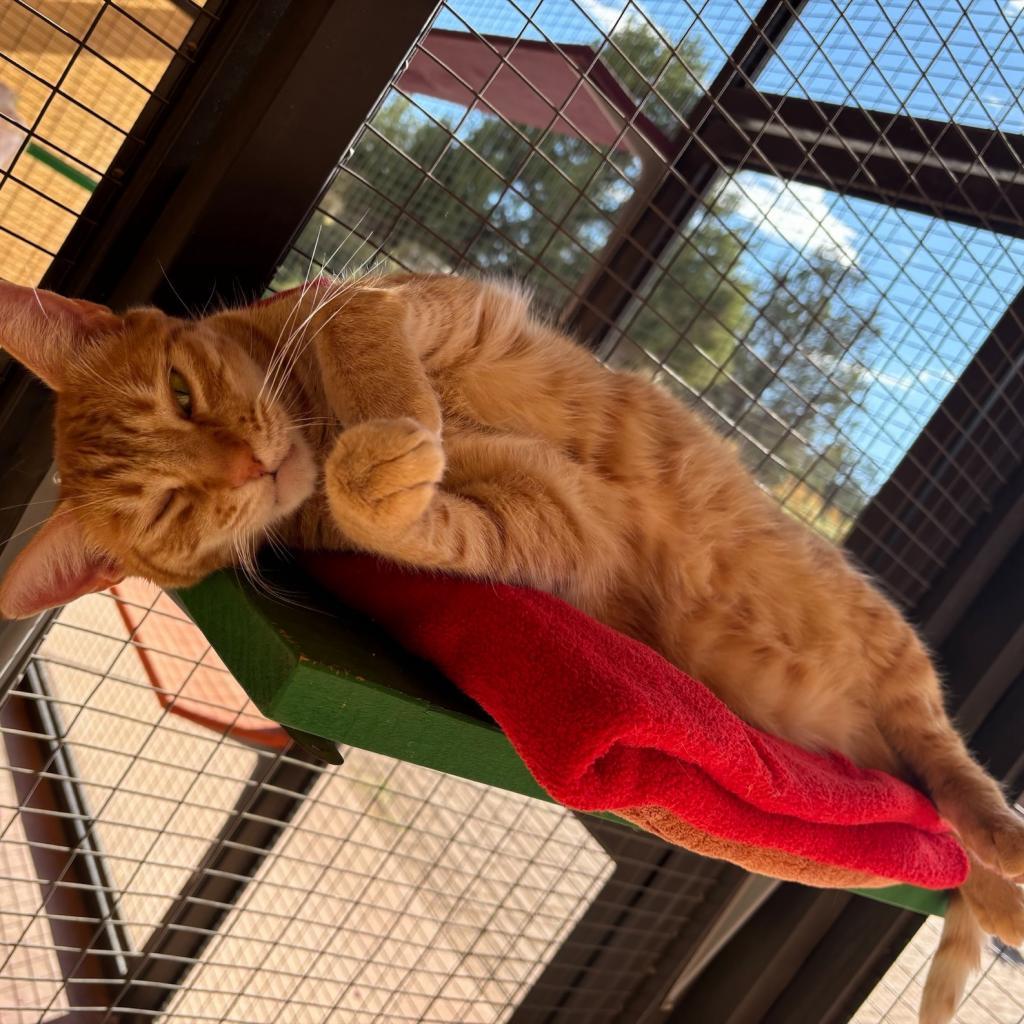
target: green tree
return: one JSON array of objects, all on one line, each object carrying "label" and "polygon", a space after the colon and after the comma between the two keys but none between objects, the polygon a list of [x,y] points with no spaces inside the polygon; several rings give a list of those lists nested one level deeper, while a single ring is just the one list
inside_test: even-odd
[{"label": "green tree", "polygon": [[795,479],[841,508],[847,516],[860,509],[866,496],[855,480],[854,469],[861,456],[838,426],[845,413],[861,396],[866,369],[864,360],[879,337],[875,310],[861,308],[863,272],[829,253],[805,253],[798,262],[772,270],[753,294],[754,316],[726,364],[727,377],[719,378],[709,391],[709,401],[771,454],[757,456],[763,481],[780,491]]}]

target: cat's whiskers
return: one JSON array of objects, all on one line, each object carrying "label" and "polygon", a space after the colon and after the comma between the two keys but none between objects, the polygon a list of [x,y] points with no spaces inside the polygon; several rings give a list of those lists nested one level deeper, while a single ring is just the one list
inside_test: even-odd
[{"label": "cat's whiskers", "polygon": [[[241,569],[242,574],[256,590],[274,602],[293,606],[308,611],[317,610],[293,599],[294,592],[273,585],[259,573],[256,552],[257,532],[252,532],[234,537],[231,546],[235,555],[235,570]],[[263,537],[273,544],[269,535],[273,530],[267,529]]]},{"label": "cat's whiskers", "polygon": [[[284,347],[285,351],[292,350],[292,357],[287,364],[279,364],[276,368],[278,380],[272,391],[273,400],[279,399],[288,380],[297,362],[327,324],[337,316],[347,303],[338,308],[310,338],[305,337],[306,327],[322,310],[349,286],[349,280],[334,276],[310,313],[293,331]],[[346,268],[351,261],[346,261]],[[362,243],[357,251],[362,249]],[[298,307],[298,302],[293,310]],[[348,238],[352,234],[351,229]]]},{"label": "cat's whiskers", "polygon": [[[355,229],[351,229],[326,261],[321,262],[319,275],[311,281],[312,268],[316,257],[322,226],[318,230],[304,280],[300,288],[299,296],[281,327],[258,397],[261,398],[265,389],[272,380],[276,383],[276,377],[287,351],[288,346],[294,339],[296,332],[292,331],[282,347],[282,338],[292,322],[293,318],[301,308],[307,293],[311,287],[319,288],[325,266],[330,263],[351,237]],[[362,216],[358,223],[362,222]]]},{"label": "cat's whiskers", "polygon": [[[341,304],[314,332],[299,345],[295,347],[293,356],[282,374],[280,383],[272,396],[272,400],[276,401],[287,384],[292,372],[298,361],[328,325],[332,321],[345,309],[351,300],[351,299]],[[326,304],[326,299],[316,312]]]},{"label": "cat's whiskers", "polygon": [[0,512],[15,510],[24,510],[31,507],[39,505],[54,505],[58,499],[51,497],[31,501],[23,503],[0,507]]},{"label": "cat's whiskers", "polygon": [[[318,247],[322,226],[318,228],[305,278],[298,298],[281,328],[258,398],[262,398],[265,389],[270,382],[271,392],[278,397],[283,389],[283,382],[287,380],[297,361],[298,354],[286,365],[288,351],[293,347],[298,347],[301,335],[309,321],[313,318],[347,286],[348,280],[343,276],[369,239],[363,239],[338,273],[331,272],[327,269],[343,246],[347,244],[361,225],[366,216],[365,211],[327,259],[320,262],[318,277],[311,282],[310,278]],[[311,286],[319,292],[325,276],[329,276],[330,280],[323,296],[315,306],[312,314],[292,331],[282,346],[281,339],[295,315],[302,305]],[[366,259],[372,259],[373,253]]]},{"label": "cat's whiskers", "polygon": [[290,553],[283,539],[276,529],[273,525],[268,525],[265,529],[265,540],[278,558],[286,560],[290,557]]},{"label": "cat's whiskers", "polygon": [[337,423],[336,419],[332,417],[321,417],[319,418],[297,419],[290,420],[290,425],[285,429],[290,432],[313,426],[329,426]]},{"label": "cat's whiskers", "polygon": [[316,236],[305,275],[300,290],[299,299],[293,306],[284,322],[275,342],[261,389],[257,397],[257,402],[261,399],[265,388],[270,378],[282,336],[287,329],[296,311],[299,307],[309,285],[311,272],[322,230],[322,224],[318,227]]},{"label": "cat's whiskers", "polygon": [[13,541],[22,536],[38,529],[46,523],[59,519],[70,514],[80,512],[86,509],[106,503],[111,499],[111,495],[106,494],[84,503],[71,505],[65,508],[56,510],[50,515],[43,519],[27,526],[8,537],[4,544],[4,548]]},{"label": "cat's whiskers", "polygon": [[86,356],[72,368],[75,375],[84,373],[85,377],[93,382],[102,386],[105,392],[115,394],[126,400],[133,400],[138,396],[132,393],[124,383],[102,375],[96,367],[91,364]]},{"label": "cat's whiskers", "polygon": [[[342,286],[341,282],[337,282],[325,289],[325,295],[314,307],[304,320],[294,328],[281,350],[281,358],[274,367],[274,381],[271,387],[271,401],[277,400],[287,383],[291,370],[295,364],[295,359],[285,365],[289,353],[293,348],[297,349],[301,345],[304,351],[305,331],[308,325],[320,312],[340,291]],[[292,311],[296,310],[301,302],[301,298]]]},{"label": "cat's whiskers", "polygon": [[43,304],[39,297],[37,288],[33,286],[32,289],[33,295],[38,306],[43,315],[46,320],[50,320],[49,314]]},{"label": "cat's whiskers", "polygon": [[188,306],[176,288],[161,262],[158,258],[157,263],[161,274],[167,283],[172,293],[178,301],[180,306],[187,316],[191,317],[192,313]]}]

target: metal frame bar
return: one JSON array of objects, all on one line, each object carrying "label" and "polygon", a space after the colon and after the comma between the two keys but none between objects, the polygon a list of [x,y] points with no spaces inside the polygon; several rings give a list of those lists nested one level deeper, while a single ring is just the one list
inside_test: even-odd
[{"label": "metal frame bar", "polygon": [[[1018,419],[1024,395],[1024,291],[1017,295],[892,474],[859,517],[845,544],[864,566],[898,593],[929,602],[921,610],[937,611],[938,594],[953,590],[963,595],[968,584],[978,585],[977,562],[974,576],[968,578],[963,564],[960,578],[944,573],[941,588],[935,579],[929,581],[930,598],[920,584],[891,558],[889,551],[910,539],[920,550],[942,551],[947,558],[955,557],[948,535],[952,529],[965,544],[965,520],[969,531],[971,518],[947,500],[951,485],[971,483],[959,489],[973,514],[992,507],[1020,461],[1022,434]],[[946,612],[925,631],[934,644],[948,631],[953,606],[947,606]],[[921,508],[930,508],[933,520],[928,522]],[[1009,425],[1005,432],[996,427],[1003,422]],[[956,607],[962,610],[962,596]]]},{"label": "metal frame bar", "polygon": [[713,113],[698,130],[706,146],[730,169],[765,173],[905,209],[1019,237],[1024,237],[1024,184],[1019,175],[1024,156],[1024,136],[964,125],[952,130],[949,123],[768,93],[735,84],[723,92]]},{"label": "metal frame bar", "polygon": [[[133,180],[101,224],[73,232],[60,255],[59,290],[122,306],[144,301],[185,313],[206,307],[215,298],[225,301],[256,298],[265,289],[281,256],[334,171],[338,161],[433,12],[437,0],[403,0],[389,5],[387,20],[373,0],[270,0],[260,4],[230,3],[218,31],[216,45],[176,101],[163,130],[151,140]],[[336,99],[328,119],[314,117],[328,95]]]},{"label": "metal frame bar", "polygon": [[[621,825],[579,814],[577,818],[616,864],[614,872],[513,1013],[509,1024],[550,1024],[563,1014],[584,1019],[600,1010],[607,1012],[610,1000],[618,1004],[618,1019],[632,1023],[660,1018],[659,1008],[688,958],[714,935],[718,912],[737,897],[749,877],[743,870],[725,862],[709,860]],[[653,964],[648,971],[627,973],[639,955]],[[584,983],[600,981],[597,991]],[[628,925],[631,916],[637,923]]]},{"label": "metal frame bar", "polygon": [[712,186],[722,167],[710,156],[700,137],[702,126],[713,117],[722,96],[734,88],[753,81],[775,51],[775,47],[798,16],[808,0],[767,0],[707,90],[686,115],[688,129],[678,142],[676,154],[670,168],[658,168],[656,179],[645,189],[641,187],[625,212],[599,269],[582,290],[582,294],[564,314],[565,323],[578,339],[591,347],[598,348],[677,233]]},{"label": "metal frame bar", "polygon": [[[130,942],[116,912],[113,886],[77,775],[72,754],[63,739],[64,731],[58,708],[50,701],[44,666],[34,662],[27,667],[21,681],[0,705],[0,725],[19,805],[18,812],[42,892],[41,905],[53,937],[55,951],[71,1004],[87,1007],[108,1003],[127,970]],[[93,1024],[99,1020],[99,1011],[78,1008],[64,1017],[71,1024]]]},{"label": "metal frame bar", "polygon": [[320,776],[324,762],[294,746],[275,756],[262,755],[226,823],[142,949],[133,956],[133,967],[110,1002],[120,1024],[147,1024],[165,1009],[220,926],[261,867]]}]

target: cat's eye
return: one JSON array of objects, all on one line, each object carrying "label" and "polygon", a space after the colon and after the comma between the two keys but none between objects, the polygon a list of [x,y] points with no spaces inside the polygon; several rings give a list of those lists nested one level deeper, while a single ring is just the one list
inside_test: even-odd
[{"label": "cat's eye", "polygon": [[190,418],[192,413],[192,394],[187,382],[184,377],[178,370],[171,368],[169,378],[170,385],[174,399],[186,418]]},{"label": "cat's eye", "polygon": [[171,490],[166,493],[156,514],[150,523],[150,527],[156,526],[170,511],[178,492],[175,490]]}]

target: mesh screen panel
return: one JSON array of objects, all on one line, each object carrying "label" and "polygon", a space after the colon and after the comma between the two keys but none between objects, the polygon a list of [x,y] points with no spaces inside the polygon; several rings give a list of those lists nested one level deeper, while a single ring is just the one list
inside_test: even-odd
[{"label": "mesh screen panel", "polygon": [[1024,79],[1024,60],[1019,37],[1024,6],[1014,0],[1003,2],[904,2],[884,5],[873,0],[837,3],[832,0],[810,0],[757,82],[765,90],[950,122],[1018,133],[1024,128],[1024,110],[1019,99]]},{"label": "mesh screen panel", "polygon": [[[919,931],[851,1019],[850,1024],[916,1024],[923,986],[933,951],[939,940],[940,922],[930,919]],[[1019,956],[993,942],[983,953],[980,973],[971,979],[956,1018],[957,1024],[1007,1024],[1024,1020],[1024,984]]]},{"label": "mesh screen panel", "polygon": [[6,0],[0,7],[0,265],[5,279],[24,284],[37,283],[83,209],[92,190],[105,174],[148,100],[159,91],[162,76],[197,18],[208,18],[201,3],[176,3],[171,0],[123,0],[119,3],[84,0]]},{"label": "mesh screen panel", "polygon": [[[985,209],[974,226],[941,218],[943,194],[922,214],[800,181],[806,168],[776,167],[761,130],[750,130],[747,152],[719,152],[711,122],[735,126],[737,114],[713,90],[754,11],[739,4],[499,3],[445,3],[354,144],[277,276],[275,288],[296,283],[313,259],[339,271],[382,262],[411,269],[512,274],[532,285],[540,305],[572,325],[582,311],[600,326],[592,340],[607,361],[656,376],[686,399],[700,403],[738,443],[750,467],[788,510],[838,542],[907,453],[959,376],[992,333],[1024,281],[1024,240],[985,228]],[[934,117],[1000,127],[1019,108],[1012,70],[1022,61],[1018,39],[999,4],[901,5],[897,13],[874,4],[811,4],[797,18],[761,71],[733,86]],[[910,602],[920,595],[988,505],[975,468],[953,480],[939,477],[925,459],[910,455],[945,504],[909,497],[935,532],[926,544],[908,535],[891,513],[862,526],[883,558],[903,569],[889,584]],[[990,372],[987,383],[1006,398],[999,410],[974,399],[959,430],[970,455],[999,482],[1016,466],[1022,418],[1016,405],[1019,372],[1002,379]],[[647,268],[638,283],[609,267],[609,255],[626,230],[633,259]],[[671,235],[655,252],[635,226],[639,212]],[[616,316],[594,303],[594,278],[619,291]],[[696,152],[715,180],[701,191],[684,171]],[[965,154],[983,167],[986,153],[950,125]],[[687,215],[674,220],[660,198],[671,185]],[[814,165],[821,130],[805,144],[804,165]],[[868,156],[846,143],[846,156],[866,167]],[[943,106],[958,75],[960,99]],[[945,158],[924,143],[925,157]]]},{"label": "mesh screen panel", "polygon": [[[185,1021],[290,1021],[504,1020],[611,873],[611,860],[572,815],[564,809],[356,750],[342,769],[321,771],[284,837],[266,859],[239,904],[229,910],[197,968],[173,992],[163,1019]],[[142,977],[148,951],[166,933],[193,928],[168,916],[177,901],[200,901],[195,873],[233,815],[260,817],[257,761],[288,761],[288,754],[260,753],[175,716],[155,699],[150,673],[156,658],[160,679],[172,701],[198,671],[215,671],[234,700],[220,706],[238,715],[249,705],[195,628],[156,588],[136,583],[130,595],[148,635],[172,637],[166,648],[140,645],[127,631],[110,594],[85,598],[68,607],[52,626],[35,656],[47,679],[43,696],[15,690],[8,698],[1,734],[7,744],[36,737],[12,719],[22,703],[45,703],[56,716],[75,771],[66,776],[52,759],[30,774],[18,756],[4,761],[0,869],[8,896],[1,913],[0,1013],[19,1021],[47,1020],[69,1009],[105,1008],[103,997],[90,1004],[69,990],[55,951],[62,948],[79,969],[90,954],[111,956],[101,939],[102,919],[74,920],[92,940],[74,949],[61,942],[60,924],[73,913],[63,897],[81,887],[65,850],[52,877],[40,877],[34,856],[45,843],[26,836],[17,810],[38,817],[43,785],[70,782],[82,793],[80,820],[89,827],[106,869],[110,917],[124,933],[125,975],[118,989]],[[113,1008],[96,1019],[118,1020]]]},{"label": "mesh screen panel", "polygon": [[[365,267],[512,275],[531,284],[539,306],[577,332],[610,364],[651,375],[699,407],[736,441],[748,465],[784,508],[836,543],[848,541],[905,603],[921,599],[1021,460],[1022,323],[1016,297],[1024,285],[1024,241],[1017,195],[1007,191],[1023,171],[1021,84],[1024,67],[1019,3],[822,3],[775,6],[791,17],[779,38],[748,33],[759,8],[731,3],[449,1],[444,3],[349,151],[279,271],[273,288],[293,286],[316,264],[342,274]],[[960,1019],[1020,1020],[1021,975],[992,956]],[[888,978],[856,1018],[895,1020],[917,999],[887,999]],[[907,952],[917,972],[937,941],[933,923]],[[868,128],[856,138],[841,108],[855,108]],[[895,165],[908,182],[897,202],[889,178]],[[746,58],[759,41],[766,51],[758,64]],[[973,382],[950,403],[952,389]]]}]

